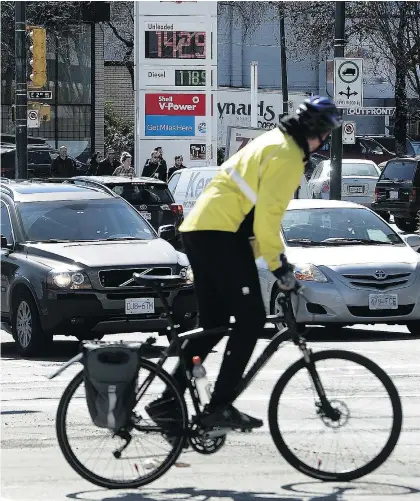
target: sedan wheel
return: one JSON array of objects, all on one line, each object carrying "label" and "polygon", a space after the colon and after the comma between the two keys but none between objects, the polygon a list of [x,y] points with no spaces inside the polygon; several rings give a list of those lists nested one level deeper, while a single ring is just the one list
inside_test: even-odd
[{"label": "sedan wheel", "polygon": [[[270,314],[273,315],[283,315],[283,310],[278,301],[282,294],[279,289],[275,288],[277,289],[272,293],[272,298],[270,304]],[[286,324],[282,323],[278,324],[279,330],[280,330],[286,327]]]}]

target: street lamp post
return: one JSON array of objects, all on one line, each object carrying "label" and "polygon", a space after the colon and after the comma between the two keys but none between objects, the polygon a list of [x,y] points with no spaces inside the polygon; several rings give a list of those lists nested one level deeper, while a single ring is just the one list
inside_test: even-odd
[{"label": "street lamp post", "polygon": [[15,178],[27,178],[27,85],[26,62],[26,1],[15,1],[15,67],[15,107],[16,111],[15,128],[16,143],[15,164]]},{"label": "street lamp post", "polygon": [[[342,127],[332,130],[330,152],[331,169],[330,188],[330,199],[335,200],[341,200],[342,168]],[[345,1],[336,1],[335,22],[335,32],[334,57],[344,57],[344,46],[345,42],[344,38],[345,30]]]}]

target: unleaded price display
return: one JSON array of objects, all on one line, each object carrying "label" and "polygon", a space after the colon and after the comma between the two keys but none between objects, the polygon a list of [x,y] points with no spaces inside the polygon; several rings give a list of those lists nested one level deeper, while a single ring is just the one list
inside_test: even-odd
[{"label": "unleaded price display", "polygon": [[174,31],[145,31],[145,58],[150,59],[206,59],[206,32]]}]

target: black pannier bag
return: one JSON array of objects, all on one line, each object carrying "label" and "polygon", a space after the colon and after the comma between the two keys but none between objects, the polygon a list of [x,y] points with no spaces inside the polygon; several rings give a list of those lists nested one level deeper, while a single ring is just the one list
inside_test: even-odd
[{"label": "black pannier bag", "polygon": [[84,343],[83,348],[84,378],[86,397],[88,407],[92,421],[96,426],[117,431],[128,423],[135,405],[139,363],[139,352],[138,348],[122,344],[112,344],[104,345],[92,343]]}]

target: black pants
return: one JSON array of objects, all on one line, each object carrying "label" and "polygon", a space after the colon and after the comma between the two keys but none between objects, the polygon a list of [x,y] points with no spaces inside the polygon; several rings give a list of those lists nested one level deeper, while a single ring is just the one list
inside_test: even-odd
[{"label": "black pants", "polygon": [[[213,231],[199,231],[183,233],[184,246],[194,273],[195,289],[199,308],[200,326],[205,329],[229,325],[230,316],[235,316],[235,327],[228,342],[218,379],[215,386],[211,404],[216,406],[232,403],[235,398],[235,390],[251,357],[257,341],[263,330],[266,317],[254,256],[248,239],[231,232]],[[184,350],[187,362],[191,368],[193,356],[200,356],[203,361],[218,342],[222,339],[224,335],[215,335],[189,340]],[[174,375],[182,391],[186,390],[186,382],[182,371],[178,365]]]}]

